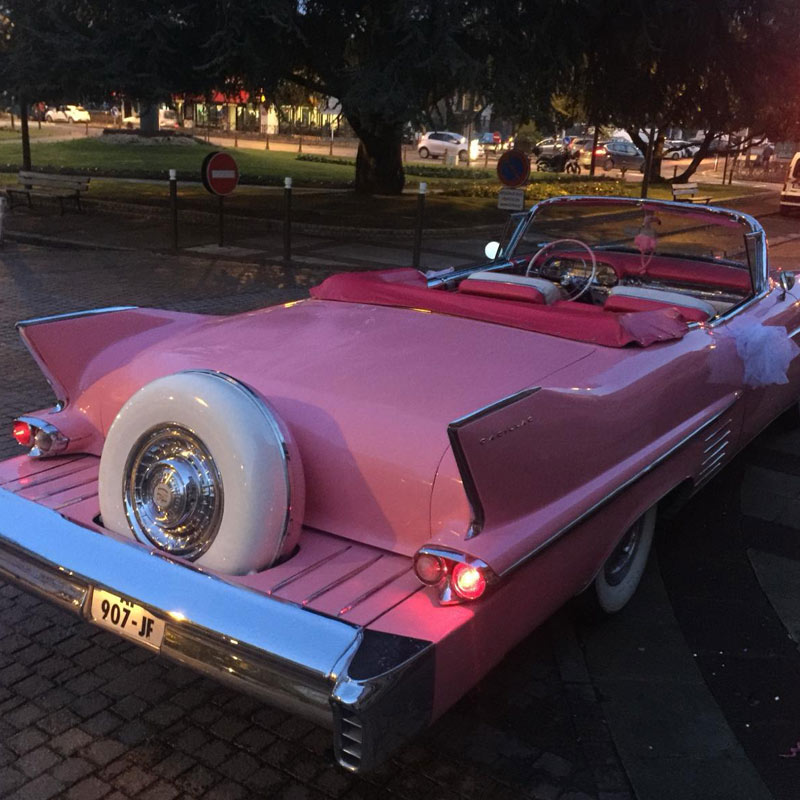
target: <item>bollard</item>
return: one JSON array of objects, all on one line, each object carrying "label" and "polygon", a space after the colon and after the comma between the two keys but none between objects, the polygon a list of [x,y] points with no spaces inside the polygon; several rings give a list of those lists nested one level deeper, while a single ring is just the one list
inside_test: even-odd
[{"label": "bollard", "polygon": [[292,177],[285,177],[284,184],[284,198],[285,210],[283,232],[283,261],[285,266],[290,266],[291,262],[291,208],[292,186]]},{"label": "bollard", "polygon": [[269,138],[269,134],[267,132],[265,135],[265,150],[270,150]]},{"label": "bollard", "polygon": [[427,182],[420,182],[419,187],[417,210],[417,216],[413,248],[412,265],[415,269],[419,269],[421,252],[425,197],[427,189]]},{"label": "bollard", "polygon": [[178,217],[177,194],[177,169],[169,169],[169,185],[170,203],[172,227],[172,250],[177,252],[178,248]]},{"label": "bollard", "polygon": [[5,197],[0,196],[0,248],[4,243],[4,222],[7,206],[7,202]]},{"label": "bollard", "polygon": [[85,124],[85,136],[88,137],[89,135],[89,125],[88,120]]},{"label": "bollard", "polygon": [[333,146],[334,142],[333,131],[331,131],[331,134],[329,144],[329,156],[333,156]]},{"label": "bollard", "polygon": [[224,245],[224,196],[219,194],[218,199],[219,227],[219,235],[218,244],[221,249]]},{"label": "bollard", "polygon": [[488,164],[489,158],[488,149],[484,149],[484,169],[488,168]]},{"label": "bollard", "polygon": [[298,150],[298,154],[302,154],[303,150],[302,148],[303,142],[302,134],[299,138]]},{"label": "bollard", "polygon": [[673,165],[673,180],[675,180],[677,176],[677,170],[678,168],[676,164],[674,167]]},{"label": "bollard", "polygon": [[238,130],[239,129],[235,130],[234,141],[234,147],[238,149],[239,144],[238,137]]}]

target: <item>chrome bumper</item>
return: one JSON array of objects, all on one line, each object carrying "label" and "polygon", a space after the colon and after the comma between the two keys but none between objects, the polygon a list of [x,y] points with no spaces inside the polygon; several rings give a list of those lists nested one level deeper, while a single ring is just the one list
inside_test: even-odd
[{"label": "chrome bumper", "polygon": [[88,619],[91,588],[106,589],[137,603],[166,623],[161,654],[275,705],[332,728],[337,761],[352,772],[369,770],[429,722],[433,689],[433,645],[428,641],[370,631],[316,613],[236,585],[128,541],[89,530],[36,503],[0,489],[0,577]]}]

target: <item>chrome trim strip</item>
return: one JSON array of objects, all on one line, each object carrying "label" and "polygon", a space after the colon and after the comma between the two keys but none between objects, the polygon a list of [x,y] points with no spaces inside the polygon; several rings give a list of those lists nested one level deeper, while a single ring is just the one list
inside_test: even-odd
[{"label": "chrome trim strip", "polygon": [[719,436],[704,449],[704,454],[707,453],[717,447],[718,445],[723,444],[723,446],[726,446],[728,442],[727,441],[732,431],[728,429],[722,432]]},{"label": "chrome trim strip", "polygon": [[701,463],[701,467],[706,465],[710,461],[716,458],[720,453],[724,454],[728,447],[728,441],[723,441],[719,446],[706,456],[706,457]]},{"label": "chrome trim strip", "polygon": [[121,311],[136,310],[139,306],[114,306],[75,312],[71,312],[28,319],[19,321],[15,324],[17,330],[35,325],[54,321],[79,318],[89,316],[116,312]]},{"label": "chrome trim strip", "polygon": [[[91,469],[96,478],[96,472],[97,464],[83,464],[84,459],[77,459],[63,464],[56,463],[51,466],[23,478],[17,477],[0,484],[0,488],[21,480],[25,480],[25,486],[20,488],[29,489],[44,485],[58,479],[79,473],[79,472]],[[77,464],[77,468],[68,470],[57,471],[53,474],[48,474],[62,466]]]},{"label": "chrome trim strip", "polygon": [[360,604],[408,572],[413,570],[413,567],[403,566],[400,570],[388,577],[383,581],[377,584],[366,591],[337,612],[337,617],[347,613]]},{"label": "chrome trim strip", "polygon": [[789,334],[789,338],[793,338],[799,334],[800,334],[800,326],[793,331]]},{"label": "chrome trim strip", "polygon": [[316,569],[321,565],[324,564],[351,549],[352,545],[345,545],[342,549],[337,551],[322,558],[296,573],[291,575],[280,581],[269,589],[267,593],[270,595],[276,592],[295,581],[303,577]]},{"label": "chrome trim strip", "polygon": [[722,423],[720,427],[713,431],[706,437],[704,441],[707,442],[712,438],[722,432],[726,430],[726,426],[732,424],[733,418],[731,417],[723,423]]},{"label": "chrome trim strip", "polygon": [[721,453],[715,460],[704,467],[698,475],[698,482],[703,480],[706,476],[720,467],[725,458],[726,453]]},{"label": "chrome trim strip", "polygon": [[493,412],[502,409],[539,391],[541,386],[527,388],[505,397],[495,402],[455,420],[448,425],[447,432],[451,447],[472,512],[472,520],[465,538],[469,539],[479,534],[485,522],[485,514],[474,479],[458,436],[460,428]]},{"label": "chrome trim strip", "polygon": [[98,492],[93,492],[70,500],[55,506],[53,506],[54,510],[60,511],[60,510],[84,501],[98,496]]},{"label": "chrome trim strip", "polygon": [[667,451],[578,516],[553,534],[546,540],[516,561],[499,575],[503,578],[526,563],[540,552],[554,543],[560,538],[614,499],[623,491],[652,471],[704,430],[729,411],[733,404],[740,399],[737,395],[727,407],[702,424]]},{"label": "chrome trim strip", "polygon": [[351,578],[357,575],[374,564],[382,558],[383,554],[379,553],[364,563],[359,565],[345,574],[335,579],[306,597],[302,602],[303,606],[307,605],[311,602],[332,589],[344,583]]}]

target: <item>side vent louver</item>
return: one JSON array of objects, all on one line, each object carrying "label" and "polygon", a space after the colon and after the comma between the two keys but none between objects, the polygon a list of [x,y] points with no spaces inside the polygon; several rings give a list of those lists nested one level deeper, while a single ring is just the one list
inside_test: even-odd
[{"label": "side vent louver", "polygon": [[728,417],[719,422],[709,431],[705,437],[699,473],[696,481],[698,485],[704,483],[720,470],[728,454],[732,430],[732,418]]},{"label": "side vent louver", "polygon": [[341,748],[340,763],[346,768],[355,771],[359,769],[361,763],[362,753],[363,731],[362,725],[354,715],[345,712],[341,717]]}]

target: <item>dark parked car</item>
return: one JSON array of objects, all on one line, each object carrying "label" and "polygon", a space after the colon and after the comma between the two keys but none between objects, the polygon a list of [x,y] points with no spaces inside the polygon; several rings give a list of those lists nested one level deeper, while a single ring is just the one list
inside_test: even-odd
[{"label": "dark parked car", "polygon": [[625,141],[611,141],[603,145],[605,153],[597,152],[597,161],[606,171],[616,168],[624,170],[629,169],[637,169],[641,172],[644,172],[645,159],[641,152],[633,143]]}]

